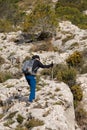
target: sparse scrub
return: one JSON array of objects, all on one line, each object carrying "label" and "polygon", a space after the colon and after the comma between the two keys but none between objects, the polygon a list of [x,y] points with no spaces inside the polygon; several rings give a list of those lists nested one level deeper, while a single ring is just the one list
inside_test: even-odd
[{"label": "sparse scrub", "polygon": [[84,130],[85,130],[86,127],[87,129],[86,125],[87,127],[87,113],[81,104],[79,104],[79,108],[78,106],[75,112],[77,124],[82,128],[84,128]]},{"label": "sparse scrub", "polygon": [[3,123],[5,124],[3,125],[8,127],[14,123],[15,121],[11,119],[8,119],[7,122]]},{"label": "sparse scrub", "polygon": [[45,42],[42,43],[42,44],[35,45],[30,49],[35,52],[40,51],[56,51],[57,49],[52,45],[53,44],[49,41]]},{"label": "sparse scrub", "polygon": [[74,24],[80,27],[80,28],[87,29],[87,16],[83,14],[82,10],[83,11],[86,10],[87,6],[87,1],[86,0],[80,1],[73,1],[63,0],[59,0],[56,4],[55,10],[56,10],[57,17],[62,20],[69,20]]},{"label": "sparse scrub", "polygon": [[5,118],[7,119],[11,119],[15,116],[18,111],[15,111],[11,113]]},{"label": "sparse scrub", "polygon": [[38,85],[36,88],[37,91],[40,91],[41,89],[40,85],[39,87]]},{"label": "sparse scrub", "polygon": [[10,84],[10,85],[5,86],[8,88],[14,87],[14,85]]},{"label": "sparse scrub", "polygon": [[0,114],[0,118],[1,120],[4,116],[4,114]]},{"label": "sparse scrub", "polygon": [[24,117],[22,115],[18,114],[16,120],[17,118],[17,122],[21,124],[22,124],[22,123],[24,119]]},{"label": "sparse scrub", "polygon": [[49,3],[46,1],[38,0],[35,5],[32,11],[32,13],[31,13],[25,17],[25,19],[23,25],[23,30],[27,32],[31,32],[29,33],[33,32],[34,33],[39,31],[40,32],[48,32],[54,34],[55,32],[56,27],[58,24],[55,13],[55,10],[54,10],[52,5],[51,2]]},{"label": "sparse scrub", "polygon": [[21,24],[19,23],[24,19],[22,19],[24,15],[24,14],[19,8],[17,2],[19,1],[5,0],[4,1],[0,1],[0,20],[1,18],[0,23],[0,32],[9,32],[17,29],[17,25]]},{"label": "sparse scrub", "polygon": [[[53,68],[53,78],[57,79],[58,81],[62,81],[69,85],[69,86],[73,86],[75,84],[76,80],[76,76],[77,72],[76,69],[75,69],[71,67],[69,68],[67,65],[59,64],[57,65]],[[41,74],[45,75],[46,76],[51,76],[52,71],[51,73],[52,70],[50,68],[49,70],[45,69],[46,70],[42,70]]]},{"label": "sparse scrub", "polygon": [[58,101],[53,104],[54,105],[63,105],[65,104],[61,101]]},{"label": "sparse scrub", "polygon": [[12,74],[9,72],[0,72],[0,83],[2,83],[9,79],[13,78]]},{"label": "sparse scrub", "polygon": [[48,68],[45,69],[41,71],[41,75],[48,76],[52,75],[51,74],[51,69],[46,69]]},{"label": "sparse scrub", "polygon": [[75,69],[73,68],[66,68],[68,69],[61,70],[57,75],[57,79],[62,81],[69,85],[69,86],[73,86],[75,84],[76,80],[76,75],[77,73]]},{"label": "sparse scrub", "polygon": [[60,91],[60,88],[56,88],[55,91],[56,92]]},{"label": "sparse scrub", "polygon": [[26,127],[19,125],[14,129],[17,130],[28,130]]},{"label": "sparse scrub", "polygon": [[84,63],[83,64],[80,69],[80,73],[82,74],[87,73],[87,48],[86,48],[82,51],[82,55]]},{"label": "sparse scrub", "polygon": [[75,85],[71,87],[70,88],[73,94],[74,99],[74,103],[75,109],[77,107],[79,102],[81,101],[83,97],[83,93],[81,87],[79,85]]},{"label": "sparse scrub", "polygon": [[44,125],[44,122],[38,119],[31,119],[31,120],[25,123],[25,125],[28,129],[32,129],[31,128]]},{"label": "sparse scrub", "polygon": [[66,60],[67,63],[69,67],[72,66],[72,67],[76,67],[78,70],[79,66],[80,68],[83,62],[82,52],[81,54],[81,52],[75,51],[74,53],[69,56]]},{"label": "sparse scrub", "polygon": [[63,45],[68,41],[74,38],[74,35],[70,35],[68,36],[64,39],[62,41],[62,45]]},{"label": "sparse scrub", "polygon": [[76,42],[74,43],[68,48],[72,50],[73,48],[74,50],[74,48],[79,46],[79,43]]},{"label": "sparse scrub", "polygon": [[12,26],[10,21],[2,19],[1,21],[0,19],[0,32],[9,32],[14,30]]}]

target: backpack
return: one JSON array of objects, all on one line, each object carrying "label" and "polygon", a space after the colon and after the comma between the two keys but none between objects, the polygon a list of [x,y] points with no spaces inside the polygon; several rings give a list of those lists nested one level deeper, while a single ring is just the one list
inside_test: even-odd
[{"label": "backpack", "polygon": [[25,61],[23,64],[22,70],[24,74],[28,74],[35,75],[35,74],[32,69],[33,67],[33,66],[35,59],[32,59]]}]

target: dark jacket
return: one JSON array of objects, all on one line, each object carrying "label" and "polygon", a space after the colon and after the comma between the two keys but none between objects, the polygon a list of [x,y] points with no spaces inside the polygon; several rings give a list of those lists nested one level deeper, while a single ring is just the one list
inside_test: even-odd
[{"label": "dark jacket", "polygon": [[[36,74],[38,69],[41,68],[49,68],[53,66],[53,63],[52,63],[48,65],[43,65],[40,61],[36,59],[34,62],[33,67],[32,69],[35,74]],[[27,75],[29,75],[28,73]]]}]

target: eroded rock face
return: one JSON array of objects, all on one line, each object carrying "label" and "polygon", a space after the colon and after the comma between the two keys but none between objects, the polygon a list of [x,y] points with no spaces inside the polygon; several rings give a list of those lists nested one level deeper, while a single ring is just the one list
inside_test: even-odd
[{"label": "eroded rock face", "polygon": [[[30,119],[30,113],[33,118],[35,118],[41,120],[45,123],[43,124],[45,125],[32,128],[32,130],[46,130],[50,129],[55,130],[76,130],[74,129],[79,130],[81,129],[75,124],[75,116],[73,102],[73,96],[69,88],[66,84],[44,79],[40,79],[40,84],[37,88],[36,95],[36,101],[29,105],[30,106],[26,106],[28,99],[29,91],[29,87],[24,77],[24,75],[23,75],[18,79],[19,78],[10,79],[3,83],[0,83],[0,104],[0,112],[3,116],[0,120],[0,130],[11,130],[16,128],[18,124],[17,120],[16,119],[18,114],[20,114],[24,117],[24,121],[23,123]],[[52,42],[55,46],[59,47],[60,52],[62,53],[56,52],[43,52],[37,51],[41,58],[41,61],[46,63],[44,64],[49,64],[52,60],[55,64],[64,63],[65,63],[66,58],[76,50],[82,51],[83,50],[87,48],[87,32],[86,30],[82,30],[75,26],[71,24],[72,23],[67,21],[65,22],[61,22],[59,25],[61,30],[57,32],[57,36],[56,37]],[[0,66],[0,70],[3,71],[9,71],[13,73],[14,74],[20,72],[21,72],[22,63],[23,61],[26,57],[30,57],[34,54],[37,54],[37,52],[31,52],[31,50],[32,44],[21,44],[19,45],[15,43],[15,40],[22,39],[22,43],[24,41],[23,40],[21,36],[22,32],[20,31],[18,32],[14,32],[7,34],[0,34],[0,56],[1,56],[5,59],[5,63],[4,63]],[[87,74],[84,74],[77,77],[77,83],[80,83],[83,91],[83,99],[82,103],[84,104],[85,111],[87,107],[87,89],[86,91],[87,85]],[[14,123],[9,125],[11,127],[5,126],[4,127],[4,123],[8,121],[7,120],[6,118],[10,113],[14,112],[17,111],[13,119],[15,121]],[[66,40],[68,36],[69,40]],[[18,57],[21,60],[17,60]]]},{"label": "eroded rock face", "polygon": [[83,92],[83,96],[82,103],[84,107],[84,108],[87,112],[87,74],[82,74],[84,75],[80,75],[77,79],[77,83],[79,83],[81,87]]},{"label": "eroded rock face", "polygon": [[[17,113],[14,117],[15,121],[18,113],[19,113],[24,117],[25,123],[29,117],[29,113],[31,113],[31,116],[36,119],[40,120],[44,122],[44,124],[43,126],[39,126],[35,128],[33,128],[33,130],[37,130],[37,128],[44,130],[48,128],[54,130],[60,129],[61,130],[75,130],[75,119],[73,103],[73,97],[71,92],[69,88],[66,84],[62,83],[58,83],[54,81],[47,80],[41,79],[41,85],[39,91],[36,92],[36,101],[31,104],[28,106],[26,106],[26,102],[28,101],[28,96],[25,96],[29,94],[28,86],[26,82],[24,77],[19,80],[9,80],[2,84],[2,86],[0,90],[1,95],[0,96],[1,99],[4,103],[5,108],[2,108],[3,112],[1,113],[5,112],[6,113],[4,117],[2,118],[2,122],[0,122],[0,124],[1,124],[3,129],[5,129],[5,126],[2,125],[6,120],[5,117],[11,113],[17,111]],[[16,121],[15,125],[11,125],[12,128],[10,130],[13,128],[16,128],[18,124],[17,121]],[[10,86],[12,87],[10,88],[6,88]],[[43,87],[43,84],[47,84],[45,85]]]}]

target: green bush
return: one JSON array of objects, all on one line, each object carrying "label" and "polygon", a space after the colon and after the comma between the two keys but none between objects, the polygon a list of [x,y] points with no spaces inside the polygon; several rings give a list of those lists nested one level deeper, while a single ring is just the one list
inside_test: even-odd
[{"label": "green bush", "polygon": [[77,51],[74,52],[74,53],[69,56],[66,60],[67,63],[70,68],[70,66],[78,68],[81,67],[81,66],[83,62],[83,58],[81,53]]},{"label": "green bush", "polygon": [[0,83],[2,83],[9,79],[12,79],[13,77],[13,75],[9,72],[0,72]]},{"label": "green bush", "polygon": [[[75,68],[70,67],[70,69],[67,65],[59,64],[58,65],[54,65],[53,70],[53,78],[57,79],[58,81],[62,81],[69,85],[69,86],[73,86],[75,84],[76,80],[76,76],[77,72]],[[46,69],[42,70],[41,74],[45,75],[46,76],[50,76],[52,79],[52,68],[50,69]]]},{"label": "green bush", "polygon": [[75,85],[71,87],[70,88],[73,94],[74,100],[74,104],[75,108],[76,108],[81,100],[82,100],[83,96],[83,92],[80,86],[79,85]]},{"label": "green bush", "polygon": [[87,1],[83,0],[83,2],[81,1],[74,1],[60,0],[62,1],[58,1],[55,8],[57,17],[60,19],[65,20],[69,20],[74,24],[81,28],[86,29],[87,29],[87,15],[83,14],[83,12],[87,7]]},{"label": "green bush", "polygon": [[86,112],[81,104],[78,105],[80,106],[76,109],[75,114],[77,123],[80,127],[84,127],[84,125],[86,129],[87,123],[87,112]]},{"label": "green bush", "polygon": [[18,113],[16,120],[17,118],[17,122],[21,124],[22,124],[22,123],[24,119],[24,117],[19,114]]},{"label": "green bush", "polygon": [[73,7],[79,9],[81,11],[83,11],[87,9],[87,1],[85,0],[58,0],[58,2],[56,4],[56,8],[60,7],[60,6],[64,7],[68,6],[69,7]]},{"label": "green bush", "polygon": [[37,45],[35,45],[30,49],[35,52],[40,51],[55,51],[55,48],[50,41],[46,41],[48,42],[45,42],[41,44]]},{"label": "green bush", "polygon": [[56,30],[55,30],[58,24],[58,22],[56,18],[55,11],[52,4],[50,3],[52,2],[48,3],[47,2],[47,1],[38,0],[35,5],[32,11],[32,13],[26,16],[24,22],[23,21],[23,26],[22,26],[24,31],[29,32],[37,33],[38,31],[41,32],[52,32],[50,33],[54,34]]},{"label": "green bush", "polygon": [[64,82],[70,86],[70,87],[74,85],[76,82],[76,75],[77,73],[75,69],[73,68],[65,68],[67,69],[60,70],[57,74],[57,79]]},{"label": "green bush", "polygon": [[25,123],[26,128],[30,129],[31,128],[44,125],[44,122],[38,119],[31,119],[31,120]]},{"label": "green bush", "polygon": [[7,119],[11,119],[16,115],[17,111],[15,111],[11,113],[5,118]]},{"label": "green bush", "polygon": [[4,123],[5,124],[3,125],[8,127],[14,123],[15,121],[11,119],[8,119],[10,120],[6,120],[8,121]]},{"label": "green bush", "polygon": [[19,125],[14,129],[17,130],[29,130],[23,126]]}]

